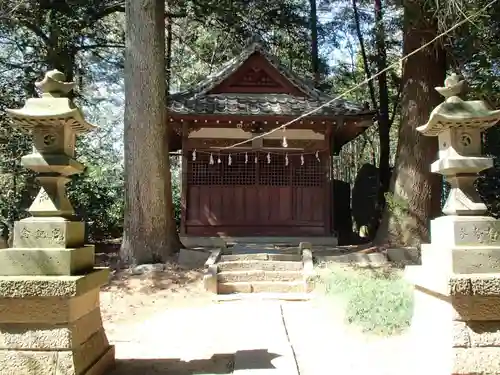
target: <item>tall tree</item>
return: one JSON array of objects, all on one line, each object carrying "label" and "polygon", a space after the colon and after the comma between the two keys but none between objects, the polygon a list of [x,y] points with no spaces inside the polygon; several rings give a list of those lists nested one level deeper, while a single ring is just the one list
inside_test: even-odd
[{"label": "tall tree", "polygon": [[126,0],[125,101],[124,132],[125,167],[125,210],[124,233],[120,257],[127,263],[138,264],[162,261],[169,255],[177,250],[177,231],[172,231],[173,211],[171,189],[171,181],[168,148],[168,133],[166,124],[165,41],[165,25],[164,21],[165,7],[164,0]]},{"label": "tall tree", "polygon": [[318,48],[318,28],[317,7],[316,0],[310,0],[310,17],[311,39],[311,55],[312,71],[314,79],[314,83],[316,87],[319,85],[320,79],[319,53]]},{"label": "tall tree", "polygon": [[[437,157],[437,140],[433,137],[424,137],[414,129],[427,122],[430,112],[443,100],[433,88],[443,84],[446,72],[446,55],[441,44],[438,42],[421,50],[406,60],[403,66],[403,77],[402,116],[395,165],[385,211],[375,239],[376,245],[398,245],[415,246],[429,240],[428,220],[438,215],[440,210],[441,180],[440,176],[430,172],[430,165]],[[438,33],[438,25],[428,2],[424,0],[404,0],[403,41],[403,55],[409,54],[435,38]]]}]

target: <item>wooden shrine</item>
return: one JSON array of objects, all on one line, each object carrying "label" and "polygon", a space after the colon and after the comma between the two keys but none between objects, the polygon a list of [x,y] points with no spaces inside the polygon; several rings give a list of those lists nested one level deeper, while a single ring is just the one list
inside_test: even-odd
[{"label": "wooden shrine", "polygon": [[298,120],[271,134],[249,141],[253,137],[285,124],[333,99],[284,67],[258,43],[253,43],[238,56],[230,61],[219,71],[189,90],[172,95],[169,104],[169,119],[172,132],[170,139],[170,151],[182,150],[182,206],[181,235],[197,237],[212,236],[249,237],[260,236],[282,236],[293,237],[316,236],[333,237],[335,197],[332,193],[332,155],[337,154],[343,146],[371,126],[375,112],[364,105],[338,100],[323,107],[313,114]]}]

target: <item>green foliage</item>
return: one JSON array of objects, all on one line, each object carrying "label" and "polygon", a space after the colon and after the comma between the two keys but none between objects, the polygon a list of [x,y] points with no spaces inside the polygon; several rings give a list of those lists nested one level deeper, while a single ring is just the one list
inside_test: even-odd
[{"label": "green foliage", "polygon": [[390,211],[391,212],[396,216],[402,215],[408,212],[409,205],[408,202],[401,198],[390,192],[386,192],[384,196],[385,196],[386,205]]},{"label": "green foliage", "polygon": [[392,335],[400,333],[409,327],[412,315],[413,304],[411,287],[402,278],[401,272],[390,268],[370,269],[355,268],[333,265],[328,268],[324,280],[327,294],[335,298],[342,298],[346,303],[345,319],[348,323],[361,328],[363,332],[379,335]]},{"label": "green foliage", "polygon": [[[123,0],[52,1],[24,0],[13,2],[0,2],[0,130],[0,220],[7,228],[16,220],[27,215],[26,211],[38,189],[32,174],[20,164],[20,158],[31,151],[31,138],[12,128],[4,113],[4,108],[19,108],[28,97],[36,95],[33,84],[47,68],[60,68],[76,81],[78,103],[86,112],[88,119],[100,126],[100,130],[83,137],[78,142],[78,157],[88,168],[67,187],[78,216],[90,222],[89,233],[93,240],[114,237],[121,235],[123,214],[123,184],[122,127],[124,43]],[[259,34],[286,66],[307,77],[311,77],[309,14],[308,2],[295,0],[271,0],[264,2],[256,0],[214,1],[181,0],[169,4],[168,14],[172,23],[171,92],[185,88],[213,73],[242,49],[251,37]],[[317,5],[320,12],[319,39],[321,60],[322,88],[332,94],[339,94],[364,80],[366,75],[360,54],[351,2],[342,0],[320,0]],[[494,106],[500,106],[499,85],[499,70],[500,2],[490,8],[490,16],[481,18],[460,28],[449,38],[444,38],[452,63],[452,67],[467,76],[473,89],[472,95],[488,100]],[[344,170],[343,176],[353,177],[361,164],[378,160],[380,146],[375,125],[350,145],[345,147],[337,170]],[[396,62],[401,52],[401,8],[399,2],[384,2],[384,18],[388,63]],[[362,32],[366,47],[371,75],[376,73],[377,52],[374,39],[373,1],[358,0]],[[443,27],[448,27],[463,15],[484,5],[481,1],[454,0],[450,2],[440,0],[434,2]],[[500,179],[496,171],[488,171],[479,181],[479,190],[487,200],[491,212],[499,216]],[[177,224],[180,219],[180,173],[178,159],[172,158],[173,197]],[[397,108],[400,68],[389,70],[389,95],[392,108]],[[487,135],[486,152],[496,157],[500,155],[500,131],[492,128]],[[359,102],[370,101],[369,89],[364,85],[344,98]],[[392,160],[397,145],[398,113],[396,109],[391,138]],[[390,210],[404,210],[404,205],[387,196]]]},{"label": "green foliage", "polygon": [[88,134],[77,139],[77,159],[86,166],[84,173],[74,177],[68,187],[68,192],[76,212],[80,218],[89,223],[88,234],[91,240],[102,240],[120,237],[123,229],[124,201],[124,171],[123,158],[120,151],[122,142],[121,134],[118,130],[122,112],[112,113],[112,106],[108,103],[98,103],[86,107],[89,120],[100,121],[99,128]]},{"label": "green foliage", "polygon": [[181,217],[181,179],[180,160],[180,156],[173,156],[170,158],[171,162],[171,167],[172,189],[172,195],[174,210],[174,219],[178,228],[180,227]]}]

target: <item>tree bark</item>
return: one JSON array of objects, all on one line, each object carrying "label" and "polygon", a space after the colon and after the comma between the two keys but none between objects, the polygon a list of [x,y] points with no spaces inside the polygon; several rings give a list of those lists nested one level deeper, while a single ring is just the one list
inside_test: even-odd
[{"label": "tree bark", "polygon": [[165,7],[164,0],[126,0],[125,102],[124,131],[125,166],[125,210],[124,233],[121,251],[121,260],[128,264],[139,264],[161,262],[177,250],[173,245],[177,233],[172,233],[172,205],[170,166],[168,150],[168,130],[166,122],[165,41],[165,28],[164,21]]},{"label": "tree bark", "polygon": [[[359,12],[357,4],[357,0],[352,0],[352,5],[354,17],[356,33],[360,47],[360,50],[362,58],[365,75],[367,79],[371,77],[371,71],[369,61],[366,52],[365,44],[363,35],[361,29],[361,24]],[[378,109],[378,102],[376,97],[374,84],[372,79],[367,83],[369,91],[373,109]]]},{"label": "tree bark", "polygon": [[[374,243],[380,246],[417,246],[429,240],[429,219],[438,216],[440,211],[441,179],[439,175],[430,173],[430,165],[437,157],[437,137],[423,137],[414,128],[427,122],[430,112],[443,100],[433,88],[443,84],[446,72],[446,57],[442,46],[437,43],[424,49],[412,56],[404,63],[403,70],[402,122],[400,128],[395,167],[392,175],[390,192],[381,222]],[[437,26],[432,13],[427,7],[424,0],[405,0],[404,5],[404,22],[403,55],[410,53],[431,40],[437,35]]]},{"label": "tree bark", "polygon": [[318,28],[317,11],[317,7],[316,0],[310,0],[310,17],[311,39],[311,56],[312,70],[314,78],[314,85],[317,87],[320,81],[319,55],[318,46]]},{"label": "tree bark", "polygon": [[[379,184],[377,198],[376,220],[372,225],[376,228],[385,206],[385,193],[389,190],[390,184],[390,131],[391,125],[389,115],[389,93],[387,79],[387,72],[384,71],[387,67],[386,35],[383,20],[383,9],[381,0],[375,0],[374,12],[375,14],[375,31],[377,68],[379,72],[383,72],[378,77],[379,102],[378,115],[378,128],[380,149],[379,158]],[[373,236],[373,230],[369,231]]]}]

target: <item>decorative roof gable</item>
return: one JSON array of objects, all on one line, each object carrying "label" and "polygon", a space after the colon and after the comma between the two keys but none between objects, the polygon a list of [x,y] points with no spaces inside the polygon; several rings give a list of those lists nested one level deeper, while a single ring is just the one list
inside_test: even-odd
[{"label": "decorative roof gable", "polygon": [[217,72],[210,75],[204,80],[189,89],[170,95],[169,100],[169,110],[172,114],[185,115],[217,115],[224,114],[228,115],[273,116],[297,116],[315,109],[313,116],[359,115],[372,116],[375,112],[366,106],[344,100],[336,100],[316,89],[312,83],[302,78],[292,71],[284,66],[258,42],[252,42],[242,53],[230,60]]},{"label": "decorative roof gable", "polygon": [[[187,90],[174,94],[181,96],[191,95],[194,97],[205,95],[210,93],[220,85],[230,78],[233,73],[239,73],[238,70],[246,65],[253,65],[251,64],[244,64],[249,62],[250,58],[254,56],[261,56],[274,69],[286,80],[288,84],[293,86],[305,96],[315,99],[320,99],[322,96],[321,92],[315,89],[313,85],[282,65],[277,58],[265,50],[261,43],[257,42],[252,42],[248,47],[243,50],[240,54],[227,62],[219,71],[212,74],[195,86]],[[263,78],[270,73],[263,70],[261,78]],[[249,70],[246,72],[252,74]]]}]

